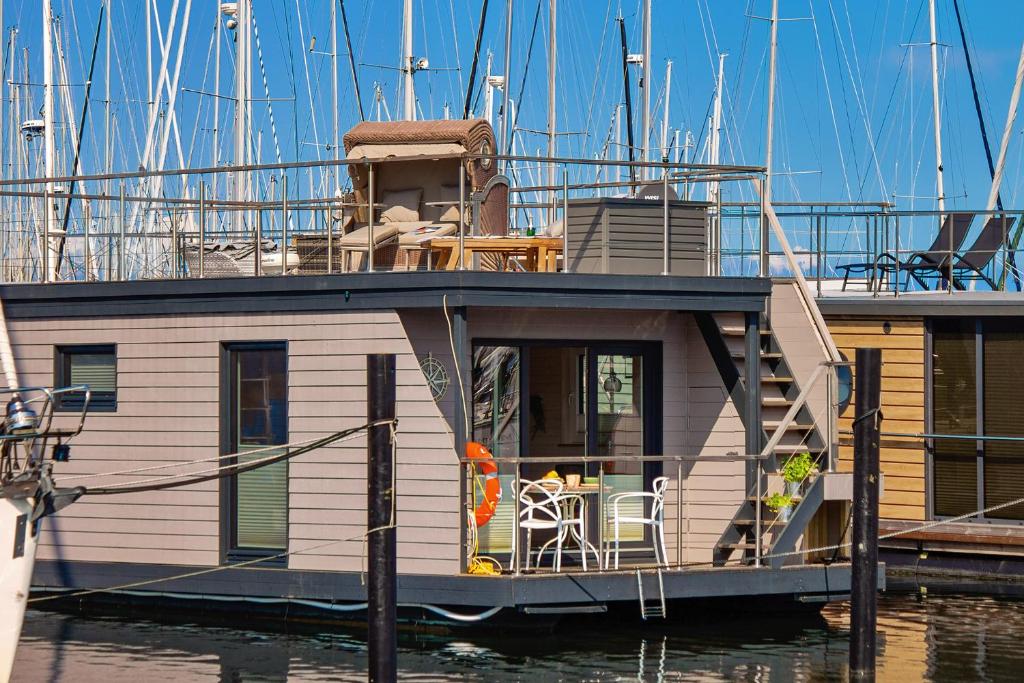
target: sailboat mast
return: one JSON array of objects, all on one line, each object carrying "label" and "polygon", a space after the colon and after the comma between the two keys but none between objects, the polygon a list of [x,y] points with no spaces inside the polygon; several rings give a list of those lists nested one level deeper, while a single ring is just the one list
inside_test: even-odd
[{"label": "sailboat mast", "polygon": [[939,214],[944,214],[945,208],[945,200],[943,174],[940,101],[939,96],[938,71],[938,58],[936,32],[935,0],[929,0],[930,44],[932,75],[932,89],[936,167],[937,198]]},{"label": "sailboat mast", "polygon": [[[248,99],[249,53],[250,5],[251,0],[238,0],[237,4],[235,97],[234,162],[237,166],[245,166],[248,162],[247,148]],[[235,172],[234,200],[240,202],[247,200],[247,171],[240,170]],[[244,211],[234,211],[234,227],[237,240],[245,231]]]},{"label": "sailboat mast", "polygon": [[404,0],[403,33],[403,60],[402,58],[404,77],[404,119],[409,121],[416,120],[415,103],[413,52],[413,23],[412,0]]},{"label": "sailboat mast", "polygon": [[669,151],[668,139],[670,112],[670,100],[672,69],[672,61],[667,59],[666,66],[664,100],[664,106],[661,135],[662,161],[668,163],[670,154]]},{"label": "sailboat mast", "polygon": [[[104,99],[105,103],[104,112],[104,169],[107,174],[112,172],[111,111],[111,72],[112,0],[105,0],[107,20],[105,34],[105,92]],[[110,196],[110,178],[104,182],[104,193]]]},{"label": "sailboat mast", "polygon": [[[43,0],[43,39],[44,87],[44,173],[47,178],[55,177],[55,160],[53,70],[52,13],[51,0]],[[51,249],[50,240],[56,225],[52,194],[54,187],[51,181],[45,183],[44,212],[45,235],[43,242],[43,281],[48,283],[51,279],[49,257]]]},{"label": "sailboat mast", "polygon": [[[331,29],[331,62],[332,84],[332,114],[333,136],[333,157],[336,162],[339,158],[339,103],[337,25],[337,3],[332,0],[330,17]],[[333,170],[335,178],[335,190],[340,189],[340,179],[339,167],[335,166]]]},{"label": "sailboat mast", "polygon": [[[550,160],[556,156],[556,80],[557,58],[557,0],[549,0],[549,54],[548,75],[547,154]],[[549,160],[547,181],[549,186],[549,214],[548,219],[549,225],[553,224],[555,212],[555,192],[553,188],[556,184],[556,164]]]},{"label": "sailboat mast", "polygon": [[[651,131],[650,67],[651,51],[651,0],[644,0],[642,22],[643,44],[643,53],[642,76],[641,84],[644,98],[643,105],[642,120],[641,161],[650,161],[649,152],[649,143]],[[646,168],[641,174],[641,179],[646,179]]]},{"label": "sailboat mast", "polygon": [[[506,16],[503,75],[503,99],[501,113],[501,136],[499,154],[505,154],[509,148],[509,136],[510,132],[509,125],[510,75],[511,43],[513,19],[513,0],[506,0]],[[503,166],[507,165],[507,161]]]},{"label": "sailboat mast", "polygon": [[1018,64],[1006,122],[994,172],[992,184],[986,207],[986,211],[993,211],[996,206],[1005,164],[1006,155],[1016,115],[1021,94],[1022,84],[1024,84],[1024,46],[1023,44]]},{"label": "sailboat mast", "polygon": [[[720,53],[712,122],[710,137],[711,141],[709,155],[711,164],[720,164],[720,159],[722,104],[724,81],[724,67],[725,53]],[[719,183],[713,182],[708,184],[708,201],[716,204],[720,188]]]},{"label": "sailboat mast", "polygon": [[764,195],[766,201],[771,202],[773,142],[774,113],[776,77],[777,41],[778,15],[778,0],[773,0],[770,22],[770,50],[768,92],[765,164],[766,172]]}]

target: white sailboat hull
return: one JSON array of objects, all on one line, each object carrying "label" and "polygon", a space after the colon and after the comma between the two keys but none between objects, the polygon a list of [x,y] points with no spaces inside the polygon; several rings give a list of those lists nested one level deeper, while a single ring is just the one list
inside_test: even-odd
[{"label": "white sailboat hull", "polygon": [[36,553],[37,536],[33,534],[30,519],[33,507],[33,499],[0,498],[0,681],[5,682],[10,680],[24,617]]}]

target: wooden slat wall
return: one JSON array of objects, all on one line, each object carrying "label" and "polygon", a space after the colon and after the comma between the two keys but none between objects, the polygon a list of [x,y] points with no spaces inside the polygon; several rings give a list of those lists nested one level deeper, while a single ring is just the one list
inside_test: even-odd
[{"label": "wooden slat wall", "polygon": [[[118,352],[118,412],[90,414],[86,432],[74,441],[72,461],[57,467],[65,477],[209,457],[219,453],[219,352],[222,341],[288,340],[289,363],[290,437],[294,442],[365,422],[365,353],[392,352],[398,354],[398,414],[402,424],[398,455],[399,570],[405,573],[454,573],[458,571],[458,472],[448,426],[430,395],[403,326],[396,312],[358,312],[350,313],[189,316],[46,321],[11,321],[10,328],[23,383],[52,384],[54,344],[116,343]],[[209,482],[184,489],[83,499],[49,521],[38,556],[49,559],[214,565],[219,562],[219,518],[217,482]],[[366,441],[364,436],[299,457],[290,463],[290,550],[297,550],[337,539],[355,537],[365,531]],[[362,545],[358,539],[291,556],[289,566],[298,569],[359,571]],[[175,471],[161,471],[79,482],[87,485],[132,480]]]},{"label": "wooden slat wall", "polygon": [[[881,405],[884,417],[883,431],[905,433],[925,433],[925,392],[924,323],[922,318],[889,319],[858,317],[830,317],[827,322],[838,347],[853,362],[857,347],[876,347],[882,349],[882,390]],[[881,452],[881,468],[884,475],[884,489],[880,510],[881,518],[901,520],[925,520],[925,461],[924,444],[920,439],[884,437]],[[842,446],[840,450],[840,469],[852,471],[852,446]],[[853,404],[840,419],[841,441],[853,439],[848,435],[843,436],[842,430],[852,430]]]},{"label": "wooden slat wall", "polygon": [[[85,433],[75,440],[71,462],[57,466],[69,485],[71,476],[211,457],[219,453],[219,350],[222,342],[288,340],[289,356],[290,437],[294,442],[365,421],[365,353],[392,352],[399,354],[399,570],[404,573],[459,573],[459,473],[449,425],[454,423],[456,380],[446,322],[440,311],[144,317],[10,322],[20,372],[25,384],[52,384],[54,344],[114,343],[118,345],[118,412],[91,414]],[[691,317],[674,312],[612,312],[473,309],[468,320],[473,338],[659,341],[663,343],[663,436],[665,453],[742,453],[745,433]],[[219,562],[219,506],[215,481],[179,490],[82,499],[49,521],[39,557],[49,559],[214,565]],[[291,569],[360,571],[362,546],[357,537],[365,530],[365,438],[360,438],[302,456],[290,463],[290,549],[295,550],[338,539],[357,538],[289,558]],[[682,543],[684,561],[705,561],[743,496],[743,468],[741,463],[698,463],[684,469],[682,527],[678,527],[677,471],[672,465],[665,514],[669,557],[675,559],[677,542]],[[418,368],[419,359],[431,353],[449,369],[453,385],[439,404],[434,402]],[[97,485],[152,476],[141,474],[80,482]]]}]

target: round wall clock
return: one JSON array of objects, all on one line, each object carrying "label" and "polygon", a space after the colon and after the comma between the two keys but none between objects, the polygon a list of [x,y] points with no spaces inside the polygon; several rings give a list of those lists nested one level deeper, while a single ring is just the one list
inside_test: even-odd
[{"label": "round wall clock", "polygon": [[435,401],[439,400],[445,395],[450,383],[450,378],[448,373],[443,364],[428,353],[428,356],[421,361],[420,366],[431,392],[432,396]]}]

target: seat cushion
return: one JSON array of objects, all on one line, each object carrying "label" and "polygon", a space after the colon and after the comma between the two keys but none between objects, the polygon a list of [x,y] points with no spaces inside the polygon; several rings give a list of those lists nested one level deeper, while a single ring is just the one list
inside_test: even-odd
[{"label": "seat cushion", "polygon": [[398,244],[402,247],[415,247],[420,246],[423,241],[435,237],[443,237],[455,234],[457,230],[457,225],[450,223],[435,223],[431,224],[426,224],[408,231],[401,231]]},{"label": "seat cushion", "polygon": [[441,202],[454,202],[455,204],[442,207],[438,222],[447,223],[458,223],[459,219],[459,209],[458,204],[460,192],[458,186],[443,185],[440,187],[441,193]]},{"label": "seat cushion", "polygon": [[[368,243],[369,235],[369,226],[365,225],[356,229],[339,238],[337,242],[342,248],[359,251],[360,250],[365,251]],[[399,229],[395,223],[374,225],[373,237],[375,246],[378,246],[399,234]]]},{"label": "seat cushion", "polygon": [[386,223],[420,221],[419,207],[423,189],[415,188],[404,190],[384,192],[380,202],[383,208],[380,217],[380,223]]}]

